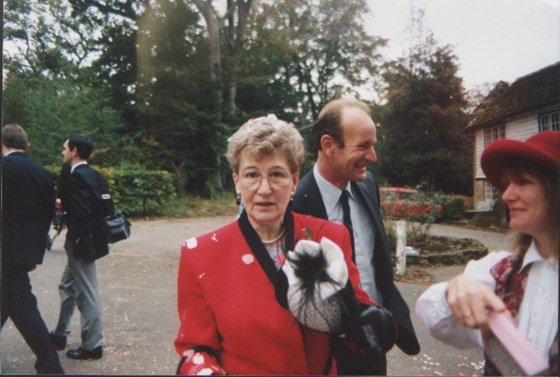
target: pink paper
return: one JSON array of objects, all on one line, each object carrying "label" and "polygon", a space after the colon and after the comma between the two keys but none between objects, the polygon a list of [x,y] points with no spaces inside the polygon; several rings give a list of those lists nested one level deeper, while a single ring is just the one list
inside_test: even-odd
[{"label": "pink paper", "polygon": [[548,368],[548,362],[542,358],[542,356],[535,351],[532,345],[519,331],[515,325],[508,316],[502,313],[490,312],[488,321],[490,329],[496,338],[517,364],[526,375],[534,375]]}]

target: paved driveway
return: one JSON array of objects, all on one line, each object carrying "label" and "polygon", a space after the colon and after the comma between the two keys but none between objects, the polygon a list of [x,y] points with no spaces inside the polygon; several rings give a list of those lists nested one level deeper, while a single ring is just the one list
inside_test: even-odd
[{"label": "paved driveway", "polygon": [[[174,220],[133,221],[132,238],[112,246],[110,255],[97,262],[106,343],[103,359],[94,361],[76,361],[66,358],[63,352],[59,353],[67,374],[156,375],[174,375],[178,359],[173,343],[178,325],[176,310],[176,286],[177,264],[180,246],[183,240],[203,233],[231,221],[230,217]],[[413,315],[422,350],[418,356],[409,357],[396,348],[389,353],[389,375],[459,375],[481,375],[481,355],[479,351],[458,351],[435,340],[417,324]],[[47,251],[43,265],[31,273],[33,289],[38,300],[41,312],[50,330],[56,325],[59,301],[57,286],[66,261],[66,254],[62,251],[64,233],[54,241],[53,251]],[[34,356],[9,320],[1,333],[1,374],[34,374]],[[416,299],[427,286],[410,282],[397,284],[413,312]],[[461,267],[429,268],[430,273],[439,281],[447,279],[460,271]],[[73,319],[73,331],[69,338],[70,347],[74,348],[80,345],[79,322],[79,313],[77,311]],[[433,228],[433,233],[450,232],[462,238],[467,234],[464,229],[438,226]],[[501,240],[486,232],[474,232],[471,237],[481,237],[483,242],[499,245]]]}]

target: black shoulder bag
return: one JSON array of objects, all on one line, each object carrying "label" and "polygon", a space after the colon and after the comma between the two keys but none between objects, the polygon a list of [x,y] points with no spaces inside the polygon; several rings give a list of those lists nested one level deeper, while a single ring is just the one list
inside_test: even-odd
[{"label": "black shoulder bag", "polygon": [[107,242],[111,244],[129,238],[131,234],[131,224],[125,217],[123,213],[114,209],[114,205],[107,183],[101,174],[97,173],[96,175],[99,183],[100,183],[99,188],[101,189],[101,193],[97,193],[98,197],[98,201],[101,206],[103,206],[103,227]]},{"label": "black shoulder bag", "polygon": [[106,241],[111,244],[129,238],[131,234],[131,224],[125,217],[123,213],[114,209],[114,205],[111,194],[110,194],[108,185],[104,177],[98,172],[92,169],[95,174],[95,182],[91,182],[86,175],[81,175],[87,181],[94,196],[94,210],[96,218],[100,219]]}]

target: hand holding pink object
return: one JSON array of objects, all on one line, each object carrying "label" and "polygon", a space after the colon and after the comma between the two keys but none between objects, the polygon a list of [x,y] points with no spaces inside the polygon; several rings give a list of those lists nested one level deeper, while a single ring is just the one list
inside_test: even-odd
[{"label": "hand holding pink object", "polygon": [[516,327],[512,319],[505,314],[491,312],[488,316],[488,324],[492,334],[485,344],[486,354],[503,375],[540,375],[549,368],[548,362],[541,357],[535,350],[531,344]]},{"label": "hand holding pink object", "polygon": [[502,312],[506,310],[505,304],[488,286],[473,278],[462,274],[455,277],[449,281],[446,296],[449,307],[459,322],[465,326],[473,328],[483,328],[487,327],[488,319],[488,309],[497,312]]}]

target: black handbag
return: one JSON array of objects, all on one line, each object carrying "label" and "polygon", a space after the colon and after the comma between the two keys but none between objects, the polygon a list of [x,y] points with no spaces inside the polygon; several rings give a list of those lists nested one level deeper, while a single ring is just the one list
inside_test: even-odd
[{"label": "black handbag", "polygon": [[112,215],[107,216],[103,218],[103,225],[106,237],[108,243],[115,243],[122,240],[129,238],[131,234],[131,224],[125,217],[122,213],[117,211]]}]

